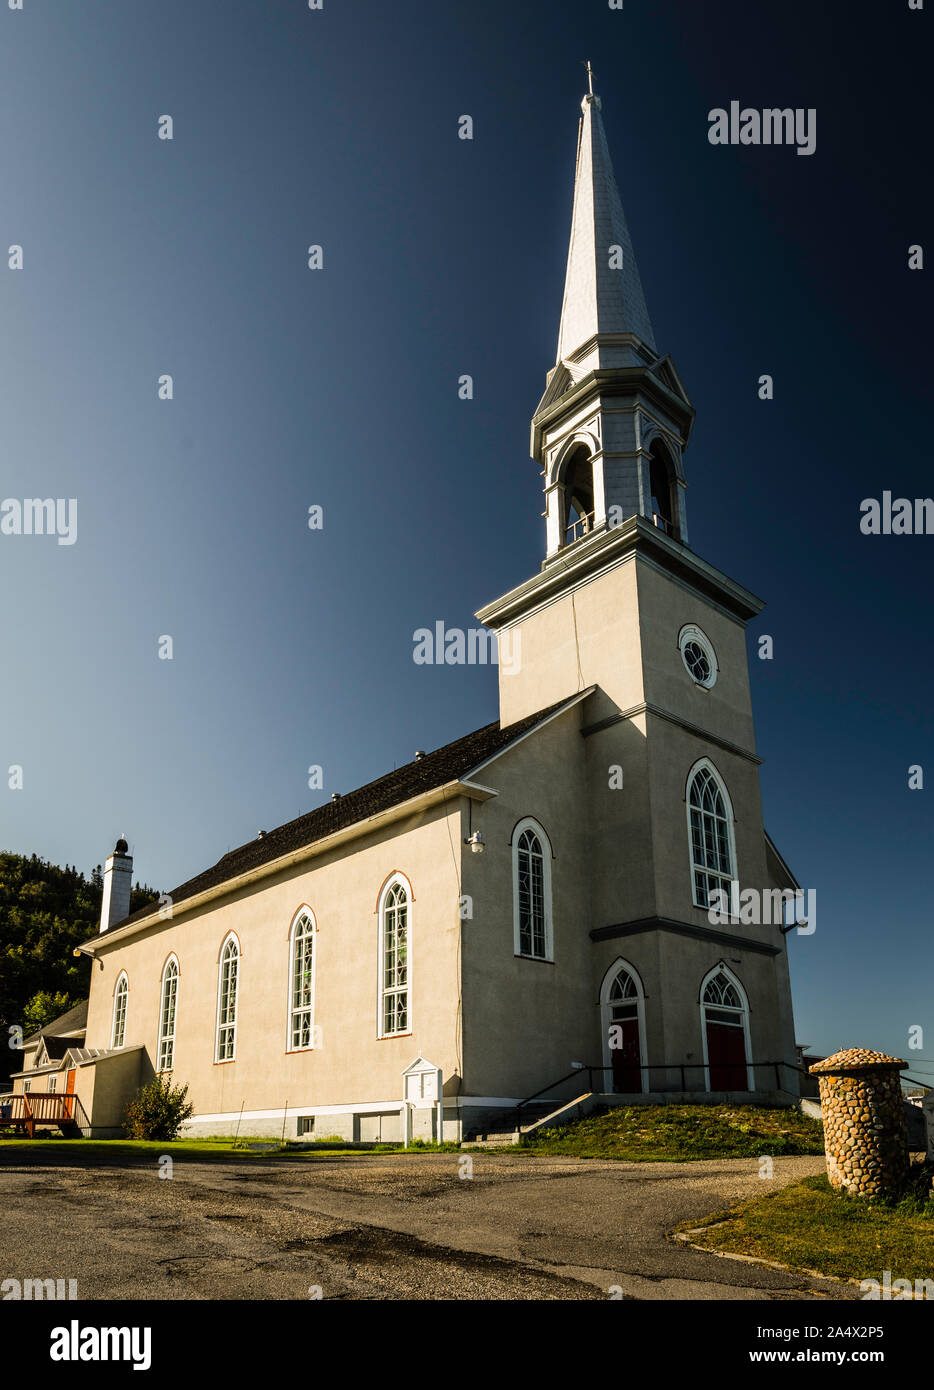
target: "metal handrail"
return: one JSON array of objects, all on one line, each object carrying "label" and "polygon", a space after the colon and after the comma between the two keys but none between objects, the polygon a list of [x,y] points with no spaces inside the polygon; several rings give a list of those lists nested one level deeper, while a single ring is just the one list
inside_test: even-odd
[{"label": "metal handrail", "polygon": [[[593,1082],[594,1072],[602,1075],[613,1070],[612,1066],[599,1066],[584,1064],[545,1086],[539,1091],[519,1102],[515,1110],[517,1132],[521,1131],[522,1111],[529,1104],[573,1077],[587,1073],[589,1094],[595,1091]],[[686,1071],[699,1070],[709,1075],[711,1068],[711,1063],[680,1063],[652,1064],[633,1063],[633,1070],[637,1067],[640,1072],[665,1071],[680,1071],[682,1092],[689,1093],[686,1083]],[[781,1084],[780,1068],[785,1068],[799,1072],[804,1075],[808,1074],[804,1069],[786,1061],[769,1061],[720,1064],[754,1069],[775,1068],[776,1090],[789,1095],[795,1095]],[[732,1088],[724,1094],[733,1094],[744,1088]],[[561,1106],[558,1100],[556,1107]]]}]

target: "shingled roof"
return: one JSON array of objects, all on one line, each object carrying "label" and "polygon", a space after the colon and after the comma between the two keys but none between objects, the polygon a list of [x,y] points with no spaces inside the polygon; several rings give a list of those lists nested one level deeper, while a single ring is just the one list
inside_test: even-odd
[{"label": "shingled roof", "polygon": [[27,1046],[43,1037],[71,1037],[80,1035],[82,1030],[86,1029],[88,1010],[88,1000],[84,1000],[74,1007],[25,1039],[22,1046]]},{"label": "shingled roof", "polygon": [[[321,806],[227,853],[212,867],[170,891],[173,909],[204,891],[218,887],[283,856],[306,847],[334,833],[462,777],[576,699],[574,695],[506,727],[497,721],[408,763],[363,786]],[[111,926],[110,932],[150,916],[156,908],[151,903]]]}]

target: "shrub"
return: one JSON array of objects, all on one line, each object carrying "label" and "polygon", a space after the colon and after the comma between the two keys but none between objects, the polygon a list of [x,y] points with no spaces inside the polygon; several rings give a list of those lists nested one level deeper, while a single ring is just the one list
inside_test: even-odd
[{"label": "shrub", "polygon": [[147,1140],[171,1140],[177,1138],[181,1127],[194,1114],[194,1105],[187,1101],[188,1086],[173,1086],[168,1077],[160,1074],[155,1076],[150,1082],[141,1088],[125,1109],[124,1130],[129,1138]]}]

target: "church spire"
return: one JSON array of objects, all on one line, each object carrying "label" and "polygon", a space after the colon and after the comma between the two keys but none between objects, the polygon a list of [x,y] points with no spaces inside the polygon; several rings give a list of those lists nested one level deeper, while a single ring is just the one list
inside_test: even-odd
[{"label": "church spire", "polygon": [[599,535],[616,530],[625,519],[639,518],[672,541],[687,546],[683,458],[695,412],[670,358],[658,352],[614,175],[591,68],[588,62],[588,90],[581,104],[572,224],[556,364],[547,375],[545,391],[532,418],[531,454],[543,469],[546,528],[546,566],[573,545],[590,546]]},{"label": "church spire", "polygon": [[[654,336],[610,157],[601,114],[601,98],[593,92],[593,73],[588,61],[588,91],[581,104],[571,233],[558,343],[557,362],[570,358],[597,336],[633,334],[654,351]],[[595,365],[610,365],[600,359]]]}]

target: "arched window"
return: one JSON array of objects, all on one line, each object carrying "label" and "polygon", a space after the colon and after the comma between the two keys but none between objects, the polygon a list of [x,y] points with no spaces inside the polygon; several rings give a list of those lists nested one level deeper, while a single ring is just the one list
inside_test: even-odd
[{"label": "arched window", "polygon": [[174,1062],[174,1052],[176,1025],[176,1013],[179,972],[178,962],[174,956],[170,956],[165,965],[162,976],[158,1057],[158,1068],[159,1072],[172,1070]]},{"label": "arched window", "polygon": [[[707,909],[712,906],[734,913],[736,870],[732,811],[725,787],[710,762],[704,758],[690,774],[687,796],[694,905]],[[711,897],[714,892],[726,894],[725,898]]]},{"label": "arched window", "polygon": [[383,889],[379,907],[379,947],[380,969],[379,1036],[411,1033],[410,992],[411,986],[410,963],[410,897],[406,882],[401,875],[394,875]]},{"label": "arched window", "polygon": [[291,932],[290,969],[289,1050],[307,1049],[313,1047],[314,961],[314,941],[315,921],[310,909],[302,908],[294,920]]},{"label": "arched window", "polygon": [[235,937],[229,936],[222,949],[219,967],[216,1054],[215,1061],[220,1062],[233,1060],[235,1056],[237,1007],[238,993],[239,946]]},{"label": "arched window", "polygon": [[701,1001],[706,1087],[708,1091],[736,1092],[754,1089],[753,1069],[749,1065],[749,1011],[745,993],[738,978],[721,962],[703,979],[701,991]]},{"label": "arched window", "polygon": [[563,469],[564,481],[564,530],[563,543],[568,544],[589,533],[594,526],[594,500],[593,465],[587,447],[582,445],[571,451]]},{"label": "arched window", "polygon": [[553,957],[551,892],[551,848],[543,828],[532,819],[525,819],[516,826],[513,835],[514,943],[516,955],[550,961]]},{"label": "arched window", "polygon": [[128,979],[125,972],[122,972],[118,979],[114,994],[111,1044],[111,1048],[120,1048],[124,1046],[125,1038],[128,996]]},{"label": "arched window", "polygon": [[650,508],[653,524],[670,536],[677,537],[678,531],[675,514],[674,489],[672,482],[673,472],[666,453],[660,442],[656,440],[651,446],[650,452],[649,475],[651,497]]},{"label": "arched window", "polygon": [[608,970],[602,983],[600,995],[604,1057],[604,1083],[602,1089],[624,1094],[648,1091],[645,1046],[644,994],[640,977],[634,967],[620,958]]}]

